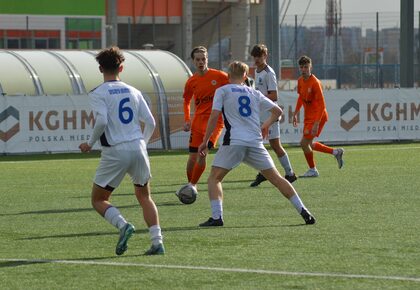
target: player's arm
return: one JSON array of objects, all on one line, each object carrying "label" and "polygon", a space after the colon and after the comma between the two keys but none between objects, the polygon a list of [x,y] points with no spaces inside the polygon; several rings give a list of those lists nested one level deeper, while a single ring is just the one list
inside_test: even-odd
[{"label": "player's arm", "polygon": [[278,98],[278,94],[277,91],[268,91],[267,94],[267,96],[265,96],[274,102],[276,102]]},{"label": "player's arm", "polygon": [[274,122],[278,121],[280,117],[283,113],[283,111],[277,104],[273,103],[270,109],[267,110],[271,113],[269,117],[262,123],[261,128],[261,132],[263,133],[263,137],[264,139],[267,137],[268,133],[268,129]]},{"label": "player's arm", "polygon": [[314,98],[314,104],[313,109],[314,111],[315,121],[312,128],[312,134],[315,135],[318,131],[321,120],[325,112],[325,101],[322,90],[320,82],[316,82],[313,86]]},{"label": "player's arm", "polygon": [[88,142],[85,142],[79,145],[79,149],[83,152],[89,152],[95,143],[99,140],[100,136],[104,133],[107,122],[107,112],[105,103],[103,101],[99,96],[91,95],[90,98],[90,104],[93,109],[95,116],[95,122],[93,130],[92,135]]},{"label": "player's arm", "polygon": [[191,124],[190,113],[191,113],[190,106],[191,100],[193,96],[193,92],[191,90],[189,81],[187,81],[187,82],[184,89],[183,100],[184,120],[183,130],[187,132],[188,130],[189,132],[191,128]]},{"label": "player's arm", "polygon": [[299,95],[297,100],[295,110],[293,114],[293,126],[296,127],[297,127],[298,120],[297,117],[301,108],[303,104],[302,100],[300,95]]},{"label": "player's arm", "polygon": [[277,85],[278,87],[276,76],[274,73],[270,72],[267,75],[266,79],[267,83],[267,93],[266,97],[273,101],[273,102],[277,102],[278,96]]},{"label": "player's arm", "polygon": [[208,150],[208,143],[212,134],[215,129],[220,115],[221,115],[221,111],[213,109],[210,115],[207,126],[205,136],[204,136],[202,144],[199,146],[198,151],[201,156],[205,156],[207,154]]},{"label": "player's arm", "polygon": [[144,98],[140,95],[139,102],[140,102],[139,111],[140,109],[139,115],[140,121],[144,123],[143,133],[143,137],[146,143],[147,144],[153,134],[156,124],[155,120]]}]

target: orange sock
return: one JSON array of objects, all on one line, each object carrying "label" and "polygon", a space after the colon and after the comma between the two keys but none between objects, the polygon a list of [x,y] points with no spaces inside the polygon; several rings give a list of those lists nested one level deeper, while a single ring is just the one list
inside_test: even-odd
[{"label": "orange sock", "polygon": [[322,152],[324,153],[333,154],[333,148],[330,147],[318,142],[314,142],[312,145],[312,149],[316,151]]},{"label": "orange sock", "polygon": [[187,174],[188,182],[190,182],[192,177],[192,174],[193,170],[187,170]]},{"label": "orange sock", "polygon": [[201,165],[198,163],[196,163],[193,169],[192,176],[191,175],[190,183],[195,184],[197,184],[206,167],[206,165]]},{"label": "orange sock", "polygon": [[315,163],[313,155],[313,151],[312,151],[308,153],[304,153],[307,163],[310,168],[315,168]]}]

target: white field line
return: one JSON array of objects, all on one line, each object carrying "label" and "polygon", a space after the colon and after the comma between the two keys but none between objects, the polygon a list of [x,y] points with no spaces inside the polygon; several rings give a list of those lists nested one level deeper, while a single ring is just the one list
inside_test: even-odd
[{"label": "white field line", "polygon": [[405,281],[418,282],[420,283],[420,277],[385,276],[354,274],[331,273],[309,272],[299,272],[279,271],[271,270],[253,269],[231,268],[199,266],[179,265],[166,265],[138,263],[126,263],[89,261],[65,260],[34,259],[8,259],[0,258],[0,261],[9,262],[36,263],[48,263],[65,264],[88,265],[128,267],[137,267],[152,268],[169,269],[192,270],[226,272],[241,273],[264,274],[272,275],[291,276],[322,277],[350,279],[360,279],[383,280]]}]

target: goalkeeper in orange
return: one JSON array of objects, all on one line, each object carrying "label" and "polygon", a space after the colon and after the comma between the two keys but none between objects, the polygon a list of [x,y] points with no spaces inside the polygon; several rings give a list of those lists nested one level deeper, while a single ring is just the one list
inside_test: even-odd
[{"label": "goalkeeper in orange", "polygon": [[299,68],[301,76],[298,80],[298,84],[297,89],[298,97],[295,110],[293,116],[293,126],[297,128],[298,119],[298,115],[302,105],[304,109],[304,119],[303,136],[300,143],[306,159],[309,169],[307,172],[299,177],[318,177],[319,173],[316,167],[313,151],[317,151],[334,155],[338,163],[338,167],[341,169],[343,165],[343,158],[344,150],[341,148],[334,149],[319,142],[315,142],[312,140],[320,135],[324,126],[328,119],[328,114],[326,108],[325,101],[320,81],[311,73],[312,67],[312,60],[307,56],[301,56],[298,61]]},{"label": "goalkeeper in orange", "polygon": [[[191,55],[196,71],[186,82],[183,95],[184,101],[184,131],[190,131],[189,148],[189,157],[187,163],[186,169],[188,181],[192,186],[196,187],[199,180],[206,167],[206,157],[198,155],[198,148],[203,141],[207,125],[212,109],[214,94],[216,89],[228,83],[228,77],[225,72],[208,68],[208,56],[207,49],[201,45],[192,50]],[[223,128],[223,121],[221,115],[218,120],[217,125],[210,139],[209,145],[209,149],[213,148],[216,144],[218,139],[222,132]],[[190,118],[190,104],[192,99],[194,100],[195,110],[192,122]]]}]

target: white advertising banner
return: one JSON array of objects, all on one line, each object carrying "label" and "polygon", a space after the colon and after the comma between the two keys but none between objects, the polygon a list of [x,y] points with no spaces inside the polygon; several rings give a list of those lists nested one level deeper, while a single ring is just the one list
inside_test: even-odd
[{"label": "white advertising banner", "polygon": [[75,96],[11,96],[1,97],[0,126],[0,153],[59,152],[78,151],[79,144],[88,140],[92,131],[94,120],[86,95],[79,95]]},{"label": "white advertising banner", "polygon": [[[329,119],[325,126],[321,135],[318,139],[327,142],[344,143],[395,140],[420,140],[420,90],[414,89],[361,89],[359,90],[333,90],[324,92]],[[279,105],[284,109],[284,115],[281,121],[281,138],[283,143],[299,143],[302,136],[303,120],[303,107],[300,112],[300,122],[297,129],[292,126],[292,116],[296,104],[297,96],[297,92],[286,92],[280,91],[279,98]]]},{"label": "white advertising banner", "polygon": [[[88,140],[92,131],[94,120],[86,95],[76,95],[74,96],[0,96],[0,150],[1,154],[43,152],[77,152],[79,144]],[[402,140],[420,140],[420,90],[414,89],[373,89],[361,90],[333,90],[324,92],[329,118],[319,139],[321,141],[335,143],[342,143]],[[279,91],[279,105],[283,108],[284,112],[281,122],[281,138],[283,143],[295,144],[299,143],[302,136],[303,108],[300,113],[300,122],[297,128],[292,127],[292,115],[295,107],[297,96],[296,92]],[[179,142],[180,134],[175,132],[170,135],[172,144],[178,142],[187,148],[189,134],[183,134],[184,142]],[[155,140],[148,148],[162,148],[159,140]],[[99,149],[99,145],[95,143],[95,149]]]}]

